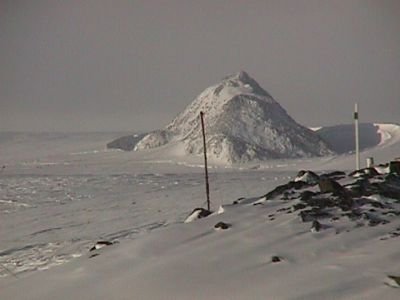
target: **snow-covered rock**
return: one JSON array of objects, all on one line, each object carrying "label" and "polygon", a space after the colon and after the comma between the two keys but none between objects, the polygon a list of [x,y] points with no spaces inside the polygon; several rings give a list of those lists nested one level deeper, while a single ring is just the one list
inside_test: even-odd
[{"label": "snow-covered rock", "polygon": [[318,183],[319,179],[319,176],[313,172],[308,170],[309,171],[302,170],[300,171],[299,171],[294,181],[301,181],[305,182],[309,184],[314,184]]},{"label": "snow-covered rock", "polygon": [[190,223],[197,219],[205,218],[205,217],[209,216],[212,212],[207,210],[203,208],[195,208],[185,220],[184,223]]},{"label": "snow-covered rock", "polygon": [[206,89],[180,114],[164,129],[150,133],[136,144],[135,150],[142,150],[161,146],[170,143],[183,145],[184,154],[202,155],[203,149],[201,130],[200,112],[204,111],[205,117],[207,146],[210,159],[227,163],[244,162],[255,160],[265,160],[275,158],[290,158],[328,155],[332,153],[327,144],[314,132],[296,123],[270,94],[260,87],[258,83],[245,72],[241,71],[225,78],[221,82]]}]

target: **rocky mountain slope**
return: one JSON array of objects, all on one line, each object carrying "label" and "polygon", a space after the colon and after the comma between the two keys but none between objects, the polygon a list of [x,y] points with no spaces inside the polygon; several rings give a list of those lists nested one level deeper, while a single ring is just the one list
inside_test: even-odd
[{"label": "rocky mountain slope", "polygon": [[183,154],[200,155],[203,151],[200,120],[199,115],[202,110],[205,114],[206,136],[209,155],[211,159],[228,163],[243,162],[254,160],[263,160],[279,158],[291,158],[330,155],[332,152],[327,145],[317,134],[295,122],[271,95],[259,86],[257,82],[243,71],[227,77],[219,83],[204,90],[188,107],[163,129],[148,134],[135,145],[135,151],[163,146],[167,144],[174,145],[183,150]]}]

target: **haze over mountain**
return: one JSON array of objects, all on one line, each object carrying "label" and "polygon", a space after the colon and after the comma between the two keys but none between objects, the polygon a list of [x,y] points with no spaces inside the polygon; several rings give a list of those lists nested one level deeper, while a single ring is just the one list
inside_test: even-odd
[{"label": "haze over mountain", "polygon": [[200,155],[203,151],[203,146],[199,113],[203,111],[205,115],[206,133],[206,141],[209,155],[211,159],[227,163],[244,162],[255,160],[265,160],[269,159],[320,156],[333,154],[329,147],[317,134],[295,122],[272,96],[266,91],[252,78],[246,72],[242,71],[225,78],[220,82],[206,89],[181,113],[169,124],[163,129],[152,132],[144,136],[135,146],[136,151],[158,147],[168,144],[176,147],[177,151],[184,155]]}]

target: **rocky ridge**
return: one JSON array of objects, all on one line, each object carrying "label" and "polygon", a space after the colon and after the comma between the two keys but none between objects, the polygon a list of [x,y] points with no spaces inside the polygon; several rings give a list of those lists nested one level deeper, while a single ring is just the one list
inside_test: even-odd
[{"label": "rocky ridge", "polygon": [[[277,187],[252,204],[261,205],[268,201],[281,201],[287,205],[268,215],[268,220],[274,220],[282,214],[296,213],[303,222],[310,222],[312,231],[318,231],[329,228],[335,228],[337,234],[342,230],[334,225],[339,222],[348,222],[347,231],[352,227],[384,225],[400,217],[400,174],[396,167],[386,170],[381,167],[371,167],[353,172],[348,175],[340,171],[325,173],[318,175],[311,171],[300,171],[295,180],[291,181],[286,184]],[[388,236],[381,239],[400,236],[400,227],[394,231],[388,232]]]}]

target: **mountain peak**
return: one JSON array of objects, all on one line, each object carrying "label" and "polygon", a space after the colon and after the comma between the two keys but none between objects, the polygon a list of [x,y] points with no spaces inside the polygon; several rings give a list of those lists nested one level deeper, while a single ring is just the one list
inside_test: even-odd
[{"label": "mountain peak", "polygon": [[278,103],[252,78],[245,71],[241,71],[224,78],[221,82],[206,89],[181,113],[164,129],[153,132],[144,137],[136,146],[134,150],[139,150],[157,147],[167,144],[180,145],[178,149],[183,149],[185,154],[199,155],[203,153],[203,146],[199,113],[204,111],[207,128],[207,142],[210,158],[229,163],[250,161],[254,159],[261,160],[273,158],[287,158],[317,156],[332,154],[327,145],[312,131],[296,123]]},{"label": "mountain peak", "polygon": [[229,75],[223,79],[226,80],[235,80],[240,81],[244,83],[247,83],[249,81],[254,81],[254,79],[250,77],[248,73],[242,70],[241,71],[233,73],[233,74]]},{"label": "mountain peak", "polygon": [[241,71],[232,74],[224,78],[219,86],[223,85],[227,86],[231,86],[239,88],[242,87],[251,88],[252,93],[257,94],[271,98],[272,98],[270,94],[261,87],[256,80],[251,77],[246,71],[241,70]]}]

